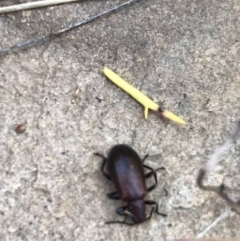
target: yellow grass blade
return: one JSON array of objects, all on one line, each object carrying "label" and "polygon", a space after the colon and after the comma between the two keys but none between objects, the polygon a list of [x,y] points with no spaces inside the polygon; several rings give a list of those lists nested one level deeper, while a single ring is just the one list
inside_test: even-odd
[{"label": "yellow grass blade", "polygon": [[[159,111],[159,106],[149,98],[137,89],[128,83],[123,79],[111,70],[106,67],[103,70],[104,74],[114,83],[130,95],[136,100],[144,106],[144,116],[146,120],[148,117],[148,110],[150,109],[154,111]],[[164,111],[160,113],[167,118],[179,124],[186,124],[186,122],[179,117],[172,113],[168,111]]]},{"label": "yellow grass blade", "polygon": [[128,83],[127,82],[112,71],[106,67],[105,67],[103,71],[106,76],[119,87],[122,89],[130,95],[136,100],[140,103],[145,107],[145,113],[144,113],[146,120],[148,116],[148,109],[150,109],[156,111],[158,110],[159,106],[150,99],[145,95],[137,89]]},{"label": "yellow grass blade", "polygon": [[175,123],[186,125],[186,122],[182,119],[171,112],[165,110],[165,111],[162,112],[162,115],[167,118],[173,121],[173,122],[177,122]]}]

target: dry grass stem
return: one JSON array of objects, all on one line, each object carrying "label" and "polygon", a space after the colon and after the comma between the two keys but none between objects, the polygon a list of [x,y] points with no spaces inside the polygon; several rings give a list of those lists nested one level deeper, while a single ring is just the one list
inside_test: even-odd
[{"label": "dry grass stem", "polygon": [[3,7],[0,7],[0,13],[9,13],[19,11],[28,10],[37,8],[46,7],[62,4],[67,3],[80,1],[82,0],[42,0],[44,1],[29,2],[15,5]]}]

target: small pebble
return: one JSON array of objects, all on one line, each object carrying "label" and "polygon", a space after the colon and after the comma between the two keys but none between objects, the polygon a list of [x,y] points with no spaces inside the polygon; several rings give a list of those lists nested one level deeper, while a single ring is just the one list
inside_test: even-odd
[{"label": "small pebble", "polygon": [[26,126],[22,124],[21,124],[17,126],[15,130],[17,133],[22,133],[26,130]]}]

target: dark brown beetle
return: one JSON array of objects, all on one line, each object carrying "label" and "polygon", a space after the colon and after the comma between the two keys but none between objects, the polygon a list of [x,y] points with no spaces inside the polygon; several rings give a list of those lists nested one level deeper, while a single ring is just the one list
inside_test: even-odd
[{"label": "dark brown beetle", "polygon": [[[157,180],[156,171],[164,168],[162,167],[155,170],[148,166],[143,164],[144,160],[146,160],[147,156],[142,160],[140,158],[138,154],[130,147],[126,145],[116,145],[111,149],[109,154],[107,158],[102,155],[98,153],[94,154],[100,156],[104,159],[102,165],[101,170],[104,176],[109,180],[113,181],[114,184],[117,191],[106,194],[111,199],[118,200],[120,199],[128,203],[126,206],[120,207],[116,210],[116,213],[125,217],[124,221],[110,221],[106,224],[115,223],[120,223],[130,225],[138,224],[150,219],[154,210],[153,207],[150,214],[147,218],[145,211],[145,205],[155,205],[155,211],[156,213],[165,217],[168,215],[158,212],[158,204],[154,201],[145,201],[144,197],[157,186]],[[152,176],[154,177],[155,182],[151,187],[147,188],[145,179]],[[133,223],[125,222],[129,215],[132,219]],[[145,168],[151,171],[144,175],[144,168]],[[107,164],[108,175],[104,170]]]}]

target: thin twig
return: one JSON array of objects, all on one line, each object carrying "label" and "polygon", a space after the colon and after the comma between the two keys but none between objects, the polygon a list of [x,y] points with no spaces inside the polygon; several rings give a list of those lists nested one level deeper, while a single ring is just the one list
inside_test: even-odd
[{"label": "thin twig", "polygon": [[203,190],[207,191],[214,192],[219,195],[222,199],[226,201],[230,208],[223,214],[210,225],[201,233],[197,236],[197,238],[201,238],[220,221],[227,217],[232,209],[234,211],[238,214],[240,214],[240,202],[231,199],[228,194],[231,192],[238,190],[239,189],[232,189],[228,187],[223,184],[219,186],[204,186],[203,184],[203,180],[206,175],[206,173],[214,169],[217,164],[219,160],[219,156],[220,158],[226,150],[228,150],[232,142],[236,141],[237,137],[239,136],[240,130],[240,121],[238,121],[235,129],[226,142],[224,143],[218,148],[215,151],[208,162],[206,164],[204,168],[200,169],[197,179],[197,185]]},{"label": "thin twig", "polygon": [[81,1],[79,0],[45,0],[41,1],[29,2],[15,5],[3,7],[0,7],[0,14],[5,13],[7,13],[19,11],[32,9],[44,7],[48,7],[50,6],[62,4],[67,3]]},{"label": "thin twig", "polygon": [[204,237],[207,233],[208,232],[214,227],[221,221],[225,219],[229,216],[231,211],[230,212],[230,208],[229,208],[221,215],[212,223],[204,230],[199,234],[197,235],[197,239]]},{"label": "thin twig", "polygon": [[238,121],[236,128],[235,128],[233,133],[229,136],[228,140],[224,143],[218,148],[215,151],[212,155],[210,159],[206,164],[205,169],[207,171],[211,171],[216,165],[219,160],[219,159],[229,148],[232,142],[234,142],[237,138],[240,132],[240,121]]},{"label": "thin twig", "polygon": [[31,39],[21,43],[19,43],[11,47],[0,50],[0,56],[7,54],[15,50],[20,49],[27,47],[31,46],[29,45],[39,44],[46,41],[55,38],[53,37],[57,37],[62,34],[81,26],[85,25],[98,19],[107,15],[109,15],[116,11],[140,1],[141,0],[130,0],[126,2],[125,2],[114,7],[99,14],[93,16],[87,19],[80,22],[78,22],[69,26],[65,28],[63,28],[55,32],[48,35],[42,36],[36,37],[38,38]]}]

